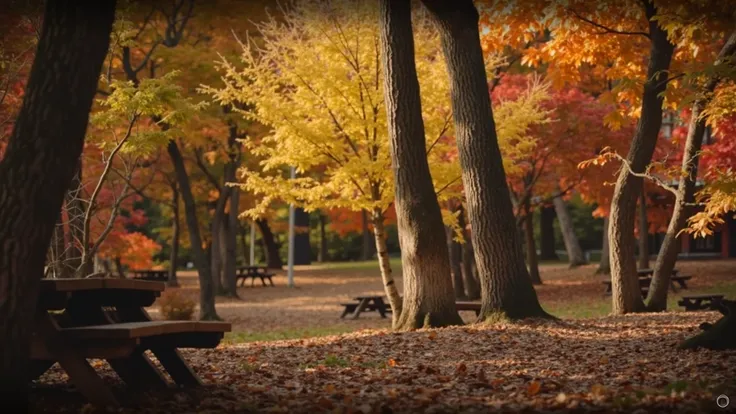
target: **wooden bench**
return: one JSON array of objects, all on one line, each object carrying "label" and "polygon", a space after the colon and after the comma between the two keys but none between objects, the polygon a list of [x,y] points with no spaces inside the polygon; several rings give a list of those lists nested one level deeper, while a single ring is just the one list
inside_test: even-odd
[{"label": "wooden bench", "polygon": [[681,275],[674,276],[674,274],[671,278],[671,281],[679,284],[681,289],[686,289],[688,288],[686,282],[687,281],[693,278],[690,276],[685,275],[679,276]]},{"label": "wooden bench", "polygon": [[339,318],[343,318],[349,314],[353,314],[352,319],[357,319],[362,312],[378,312],[382,318],[386,318],[386,314],[392,312],[390,305],[385,302],[382,296],[362,296],[353,298],[356,302],[344,303],[339,304],[344,307],[344,311]]},{"label": "wooden bench", "polygon": [[237,273],[236,278],[241,281],[241,286],[244,286],[246,279],[250,278],[252,282],[251,281],[251,286],[255,286],[254,285],[256,278],[260,278],[263,286],[268,286],[265,281],[267,278],[271,286],[275,286],[271,278],[276,274],[268,272],[268,267],[262,266],[245,266],[237,269]]},{"label": "wooden bench", "polygon": [[679,302],[678,300],[678,305],[684,307],[688,311],[704,310],[706,309],[715,310],[724,297],[724,295],[703,294],[701,295],[695,295],[683,296]]},{"label": "wooden bench", "polygon": [[[340,306],[344,306],[344,310],[340,317],[343,318],[349,314],[351,314],[355,312],[359,305],[359,302],[353,302],[349,303],[341,303]],[[373,312],[378,311],[378,306],[374,305],[375,304],[370,304],[365,307],[362,312],[368,311]],[[385,304],[384,313],[391,313],[392,310],[389,304]]]}]

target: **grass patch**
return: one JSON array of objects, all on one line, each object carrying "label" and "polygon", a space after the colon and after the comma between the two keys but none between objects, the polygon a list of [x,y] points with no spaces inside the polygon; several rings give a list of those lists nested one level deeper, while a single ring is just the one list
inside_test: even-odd
[{"label": "grass patch", "polygon": [[234,332],[228,332],[223,339],[223,343],[229,345],[233,344],[254,342],[261,341],[271,341],[280,340],[299,339],[337,335],[355,331],[355,327],[347,326],[320,327],[299,329],[293,329],[264,332],[252,332],[248,331]]}]

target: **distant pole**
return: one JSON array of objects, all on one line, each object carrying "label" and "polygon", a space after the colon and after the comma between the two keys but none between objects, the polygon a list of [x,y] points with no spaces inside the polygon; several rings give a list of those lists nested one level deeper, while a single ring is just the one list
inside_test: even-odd
[{"label": "distant pole", "polygon": [[250,232],[250,256],[249,258],[250,266],[254,266],[255,264],[255,225],[256,227],[255,221],[251,221]]},{"label": "distant pole", "polygon": [[[294,287],[294,276],[293,272],[294,262],[294,242],[295,236],[294,232],[295,222],[295,209],[293,204],[290,204],[289,209],[289,228],[288,251],[288,270],[287,275],[288,283],[288,287]],[[291,166],[291,180],[295,179],[296,172],[295,167]]]}]

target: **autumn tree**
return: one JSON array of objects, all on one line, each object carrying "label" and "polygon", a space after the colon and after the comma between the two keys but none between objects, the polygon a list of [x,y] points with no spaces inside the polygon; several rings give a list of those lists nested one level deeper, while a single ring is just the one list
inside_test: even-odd
[{"label": "autumn tree", "polygon": [[40,280],[43,274],[43,265],[56,221],[82,149],[90,111],[98,82],[98,77],[107,51],[115,13],[115,1],[103,1],[83,5],[77,2],[55,1],[46,3],[41,34],[25,92],[23,103],[15,123],[0,169],[0,238],[5,248],[0,256],[0,353],[0,390],[4,404],[26,411],[28,404],[28,363],[32,322],[35,314]]},{"label": "autumn tree", "polygon": [[466,199],[479,275],[482,282],[482,306],[480,319],[490,319],[502,314],[510,318],[520,318],[536,316],[548,316],[541,307],[526,269],[516,227],[491,106],[491,101],[487,91],[488,84],[478,28],[479,14],[471,0],[451,4],[446,2],[427,0],[423,2],[429,10],[439,32],[450,78],[452,107]]}]

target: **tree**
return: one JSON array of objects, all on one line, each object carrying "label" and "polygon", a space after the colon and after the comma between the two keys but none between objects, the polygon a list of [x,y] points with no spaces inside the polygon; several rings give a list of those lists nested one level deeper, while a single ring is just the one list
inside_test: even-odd
[{"label": "tree", "polygon": [[429,9],[439,33],[450,79],[453,114],[469,219],[472,229],[472,238],[482,290],[482,308],[479,319],[491,319],[497,314],[502,314],[510,318],[519,318],[535,316],[548,316],[540,305],[525,266],[516,228],[498,141],[490,98],[487,92],[487,80],[478,28],[479,15],[471,0],[451,4],[446,2],[425,0],[424,4]]},{"label": "tree", "polygon": [[[707,78],[700,92],[693,102],[684,150],[682,157],[681,174],[677,189],[673,191],[675,196],[675,204],[666,234],[655,263],[654,274],[647,300],[647,309],[651,311],[659,311],[666,310],[670,278],[673,269],[679,252],[678,237],[686,223],[687,211],[687,204],[693,203],[694,190],[698,174],[697,170],[700,151],[708,120],[706,109],[709,100],[721,80],[721,75],[717,70],[714,76]],[[715,67],[728,65],[733,66],[731,59],[736,51],[736,32],[732,32],[715,60]]]},{"label": "tree", "polygon": [[0,342],[0,393],[5,404],[26,411],[28,402],[28,372],[26,368],[31,334],[30,329],[35,314],[40,280],[43,274],[43,263],[66,191],[72,181],[83,146],[85,134],[100,71],[107,52],[115,11],[115,1],[102,1],[84,5],[75,2],[55,1],[46,3],[40,39],[25,92],[25,96],[3,159],[0,163],[0,239],[5,247],[0,255]]},{"label": "tree", "polygon": [[454,304],[453,286],[451,281],[448,251],[443,242],[445,238],[441,221],[442,217],[433,186],[426,154],[425,134],[422,116],[422,108],[414,56],[414,45],[411,16],[411,4],[409,0],[383,0],[380,4],[379,24],[383,75],[390,149],[395,181],[395,203],[402,256],[402,273],[404,280],[404,300],[399,319],[395,321],[395,329],[409,329],[427,326],[442,326],[462,324]]}]

